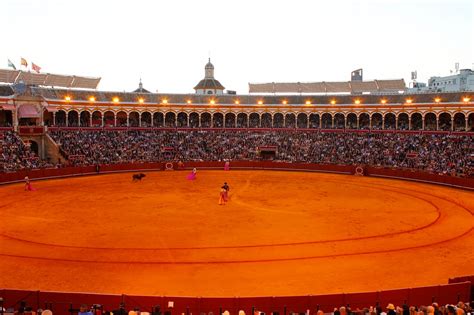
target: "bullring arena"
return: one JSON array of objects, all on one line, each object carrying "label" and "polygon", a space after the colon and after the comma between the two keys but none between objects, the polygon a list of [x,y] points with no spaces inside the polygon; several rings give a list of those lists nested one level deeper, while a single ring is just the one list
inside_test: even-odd
[{"label": "bullring arena", "polygon": [[[209,61],[205,68],[205,78],[196,87],[196,94],[158,94],[140,88],[131,93],[96,91],[100,79],[0,69],[0,125],[0,213],[3,223],[0,229],[0,309],[11,313],[24,307],[53,309],[55,315],[78,314],[80,304],[94,305],[94,315],[113,310],[115,315],[126,315],[125,308],[161,315],[223,314],[226,309],[233,315],[242,310],[252,315],[307,314],[342,306],[357,308],[378,306],[377,310],[357,313],[379,315],[383,304],[420,305],[455,303],[472,300],[474,276],[474,192],[474,94],[470,92],[409,93],[403,80],[318,83],[308,85],[316,95],[276,95],[277,90],[302,89],[301,84],[250,84],[251,95],[223,94],[223,87],[213,76],[214,67]],[[221,188],[226,181],[230,186],[228,202],[222,206],[225,189]],[[139,181],[132,178],[141,172],[146,176]],[[224,161],[230,162],[230,170],[225,170]],[[451,315],[445,307],[441,315]]]},{"label": "bullring arena", "polygon": [[[473,274],[474,260],[470,252],[474,245],[473,221],[474,199],[469,191],[412,182],[334,174],[288,171],[234,170],[199,170],[196,181],[187,181],[185,171],[166,171],[148,172],[142,182],[132,182],[130,173],[49,180],[33,182],[38,191],[24,192],[22,183],[1,187],[2,217],[9,225],[3,225],[1,239],[2,271],[2,286],[27,289],[35,285],[41,290],[180,296],[253,296],[323,294],[343,292],[359,292],[441,284],[454,275]],[[229,202],[224,206],[218,205],[218,188],[225,180],[231,185]]]}]

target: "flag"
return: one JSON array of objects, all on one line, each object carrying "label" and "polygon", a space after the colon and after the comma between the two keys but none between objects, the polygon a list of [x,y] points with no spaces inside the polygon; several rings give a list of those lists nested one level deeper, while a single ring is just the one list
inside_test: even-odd
[{"label": "flag", "polygon": [[16,68],[12,61],[9,59],[8,60],[8,67],[10,67],[14,69],[15,71],[16,69]]},{"label": "flag", "polygon": [[27,59],[21,58],[21,65],[27,67],[28,65],[27,61],[25,60]]},{"label": "flag", "polygon": [[35,72],[40,73],[41,67],[40,67],[32,62],[32,70],[37,71]]}]

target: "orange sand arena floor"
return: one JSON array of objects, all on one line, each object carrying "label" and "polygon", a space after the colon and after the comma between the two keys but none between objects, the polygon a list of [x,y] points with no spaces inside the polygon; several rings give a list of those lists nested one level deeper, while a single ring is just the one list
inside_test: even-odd
[{"label": "orange sand arena floor", "polygon": [[[197,181],[186,181],[187,171],[149,172],[143,182],[132,182],[130,173],[41,181],[32,183],[38,191],[24,192],[22,183],[0,187],[0,214],[2,219],[0,241],[0,287],[39,290],[181,296],[270,296],[372,291],[387,289],[442,284],[450,277],[474,274],[473,192],[432,185],[395,180],[316,173],[272,171],[198,171]],[[225,180],[231,185],[231,201],[225,206],[218,206],[219,188]]]}]

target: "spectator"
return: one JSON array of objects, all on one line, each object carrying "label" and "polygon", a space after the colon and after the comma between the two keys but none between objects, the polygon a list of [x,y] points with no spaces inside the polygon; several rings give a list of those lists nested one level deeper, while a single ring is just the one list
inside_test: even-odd
[{"label": "spectator", "polygon": [[93,315],[93,314],[90,310],[86,304],[82,304],[80,307],[80,309],[78,313],[78,315]]}]

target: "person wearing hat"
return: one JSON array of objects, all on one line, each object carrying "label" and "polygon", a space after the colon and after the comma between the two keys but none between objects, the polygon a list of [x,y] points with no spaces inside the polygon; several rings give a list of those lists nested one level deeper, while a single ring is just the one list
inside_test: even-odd
[{"label": "person wearing hat", "polygon": [[227,183],[226,181],[222,187],[226,190],[225,191],[224,197],[226,202],[228,201],[229,197],[228,192],[229,194],[230,187]]},{"label": "person wearing hat", "polygon": [[387,311],[388,309],[387,315],[396,315],[395,308],[393,304],[391,303],[390,302],[387,306]]}]

